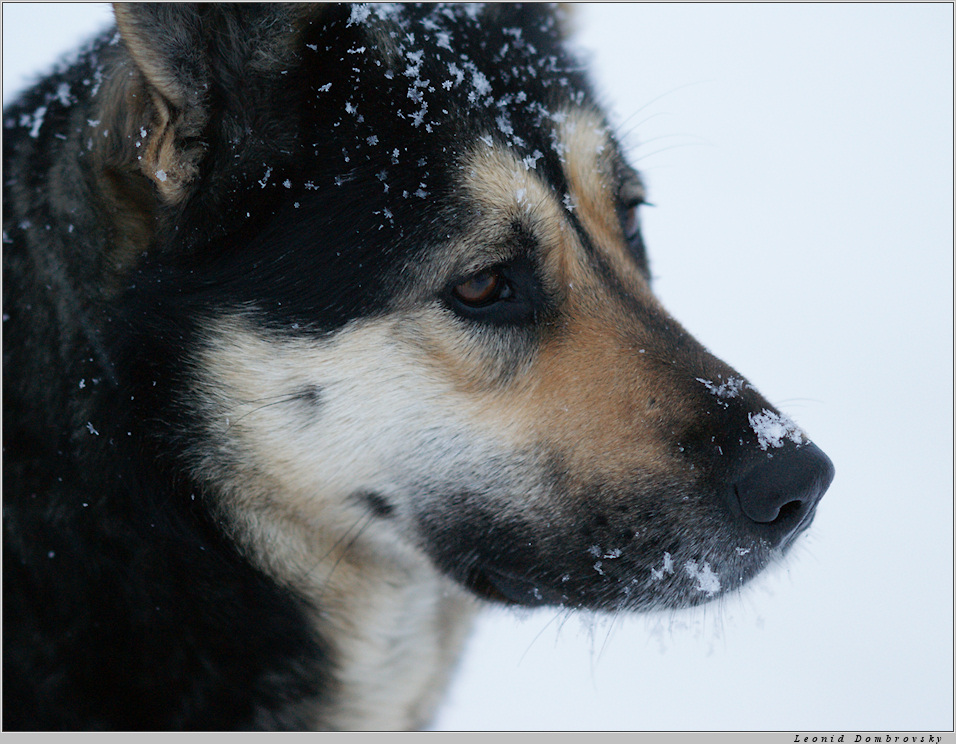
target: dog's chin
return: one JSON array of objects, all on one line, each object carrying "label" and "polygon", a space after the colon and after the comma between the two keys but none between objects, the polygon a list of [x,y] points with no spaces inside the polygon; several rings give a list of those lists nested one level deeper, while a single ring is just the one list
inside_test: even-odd
[{"label": "dog's chin", "polygon": [[477,597],[492,603],[514,607],[534,608],[547,606],[598,611],[633,611],[689,608],[704,604],[738,590],[779,560],[783,552],[791,548],[790,543],[783,549],[755,549],[746,553],[726,557],[726,562],[714,562],[716,572],[710,570],[709,563],[675,555],[673,567],[648,569],[647,573],[658,576],[639,583],[625,570],[625,577],[612,577],[610,567],[606,575],[585,578],[572,571],[562,575],[562,583],[557,585],[552,577],[541,575],[531,578],[527,573],[504,569],[490,562],[476,563],[465,574],[459,573],[454,577]]}]

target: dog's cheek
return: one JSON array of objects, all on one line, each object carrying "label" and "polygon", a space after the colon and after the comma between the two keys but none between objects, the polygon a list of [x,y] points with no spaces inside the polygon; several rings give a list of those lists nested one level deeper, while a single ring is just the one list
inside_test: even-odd
[{"label": "dog's cheek", "polygon": [[357,508],[382,516],[401,517],[423,493],[437,492],[452,483],[482,477],[483,465],[499,458],[468,428],[468,400],[428,370],[399,339],[388,321],[368,321],[324,339],[268,336],[238,318],[221,318],[207,330],[208,341],[196,360],[194,405],[204,423],[202,457],[197,458],[197,469],[226,469],[229,473],[209,472],[207,480],[239,479],[258,482],[262,489],[308,512],[316,502],[332,502],[337,510],[353,513]]}]

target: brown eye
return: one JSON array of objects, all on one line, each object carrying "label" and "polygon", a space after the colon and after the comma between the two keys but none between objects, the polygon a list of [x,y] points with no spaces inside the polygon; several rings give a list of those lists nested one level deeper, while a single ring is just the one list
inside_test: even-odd
[{"label": "brown eye", "polygon": [[486,270],[474,275],[464,282],[454,287],[453,292],[456,298],[467,305],[475,307],[486,305],[497,300],[501,296],[505,283],[500,273],[495,270]]}]

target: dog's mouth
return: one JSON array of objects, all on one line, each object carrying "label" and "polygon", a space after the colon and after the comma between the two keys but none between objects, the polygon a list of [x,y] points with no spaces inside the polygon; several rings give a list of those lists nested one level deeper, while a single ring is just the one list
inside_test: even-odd
[{"label": "dog's mouth", "polygon": [[562,598],[556,597],[552,591],[543,588],[531,580],[508,573],[486,566],[477,566],[470,571],[465,583],[468,589],[483,599],[505,604],[532,607],[561,603]]}]

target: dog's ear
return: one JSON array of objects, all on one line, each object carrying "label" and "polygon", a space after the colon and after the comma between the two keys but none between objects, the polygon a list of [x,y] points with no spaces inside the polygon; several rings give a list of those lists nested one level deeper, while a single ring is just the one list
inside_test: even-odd
[{"label": "dog's ear", "polygon": [[281,69],[293,55],[298,33],[306,19],[319,13],[312,3],[241,3],[132,3],[113,3],[120,36],[133,68],[125,78],[117,81],[113,96],[115,111],[112,122],[135,148],[124,147],[127,158],[133,157],[137,169],[154,184],[163,202],[174,205],[188,196],[206,147],[203,138],[216,106],[226,105],[222,92],[242,100],[236,106],[250,103],[241,96],[249,93],[256,77]]},{"label": "dog's ear", "polygon": [[[236,132],[257,132],[259,109],[283,109],[269,100],[281,90],[281,74],[294,62],[303,29],[325,11],[312,3],[113,3],[121,46],[111,68],[99,68],[106,73],[94,103],[96,110],[89,120],[95,131],[88,144],[93,153],[92,168],[105,210],[113,222],[109,264],[121,276],[151,245],[169,209],[184,209],[198,197],[207,198],[198,190],[200,176],[214,152],[214,145],[236,140]],[[233,163],[235,157],[223,157],[217,163]],[[206,212],[214,213],[217,205],[206,205]]]},{"label": "dog's ear", "polygon": [[124,43],[138,68],[157,95],[165,102],[180,109],[184,108],[192,90],[195,95],[208,77],[204,68],[200,45],[201,33],[201,20],[198,7],[187,4],[113,3],[116,21]]},{"label": "dog's ear", "polygon": [[135,158],[136,169],[154,183],[162,200],[167,203],[176,203],[185,197],[204,150],[201,135],[209,117],[210,66],[203,48],[202,9],[194,4],[166,3],[114,3],[114,11],[122,41],[132,60],[134,69],[117,85],[124,89],[110,101],[118,109],[113,120],[120,128],[117,133],[136,145],[135,150],[123,147],[129,157]]}]

